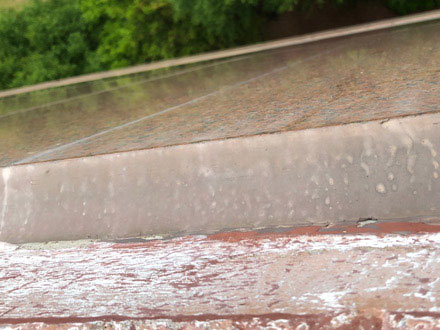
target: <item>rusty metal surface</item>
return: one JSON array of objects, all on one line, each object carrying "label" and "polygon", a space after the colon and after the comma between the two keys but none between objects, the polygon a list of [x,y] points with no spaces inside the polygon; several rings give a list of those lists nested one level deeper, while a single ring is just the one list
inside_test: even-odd
[{"label": "rusty metal surface", "polygon": [[330,40],[252,55],[220,62],[155,72],[88,84],[38,92],[35,98],[32,93],[26,97],[2,99],[2,117],[0,121],[0,165],[5,166],[15,163],[33,162],[156,147],[290,130],[333,125],[435,111],[439,110],[440,25],[437,21],[424,24],[334,40]]},{"label": "rusty metal surface", "polygon": [[439,325],[440,282],[438,276],[440,269],[440,227],[421,223],[376,223],[360,227],[335,228],[334,232],[365,232],[357,235],[323,235],[329,228],[297,228],[285,233],[240,232],[150,241],[139,240],[114,243],[97,242],[54,245],[30,244],[18,246],[3,243],[0,247],[0,290],[3,294],[0,303],[0,325],[12,329],[42,328],[47,329],[75,327],[79,329],[92,329],[110,327],[125,329],[141,328],[150,329],[295,329],[358,328],[362,325],[366,329],[405,329],[417,326],[427,329],[436,329]]}]

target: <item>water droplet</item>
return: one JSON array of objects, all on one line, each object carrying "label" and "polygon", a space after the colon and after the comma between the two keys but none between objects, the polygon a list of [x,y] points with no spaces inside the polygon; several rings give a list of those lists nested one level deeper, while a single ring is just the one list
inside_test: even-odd
[{"label": "water droplet", "polygon": [[417,158],[417,155],[415,154],[411,155],[408,155],[407,158],[407,170],[410,174],[414,174],[414,169]]},{"label": "water droplet", "polygon": [[369,176],[370,172],[369,168],[367,164],[363,162],[362,161],[360,165],[361,167],[365,172],[366,176]]},{"label": "water droplet", "polygon": [[382,183],[378,183],[376,186],[376,191],[379,193],[384,194],[386,193],[386,189],[384,185]]},{"label": "water droplet", "polygon": [[394,162],[397,150],[397,147],[393,145],[392,144],[389,148],[390,154],[390,158],[387,163],[387,165],[388,167],[392,165]]}]

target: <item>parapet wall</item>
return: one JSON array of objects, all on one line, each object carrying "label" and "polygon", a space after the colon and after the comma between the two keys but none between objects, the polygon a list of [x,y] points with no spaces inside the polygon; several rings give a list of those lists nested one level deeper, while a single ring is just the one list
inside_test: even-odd
[{"label": "parapet wall", "polygon": [[0,183],[0,241],[19,243],[36,241],[126,237],[142,235],[189,233],[210,233],[227,229],[284,226],[337,224],[357,221],[361,218],[388,220],[439,216],[440,184],[439,178],[440,114],[428,114],[387,120],[383,122],[377,121],[229,139],[88,157],[14,166],[2,168],[2,179]]}]

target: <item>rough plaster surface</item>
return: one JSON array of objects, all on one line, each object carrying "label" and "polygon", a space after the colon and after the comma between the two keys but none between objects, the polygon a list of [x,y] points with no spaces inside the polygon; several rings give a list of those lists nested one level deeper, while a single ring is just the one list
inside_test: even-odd
[{"label": "rough plaster surface", "polygon": [[438,203],[440,191],[439,176],[440,114],[431,114],[389,120],[385,122],[370,122],[224,140],[34,164],[3,168],[0,183],[0,240],[14,242],[88,238],[102,238],[185,232],[212,232],[229,228],[254,228],[258,227],[334,223],[357,220],[361,218],[398,219],[440,215]]},{"label": "rough plaster surface", "polygon": [[0,290],[3,294],[0,303],[0,327],[10,329],[53,328],[76,329],[261,329],[324,329],[328,328],[403,329],[418,326],[423,329],[436,329],[439,325],[439,306],[440,233],[377,236],[369,234],[359,235],[328,235],[306,236],[289,233],[270,233],[260,234],[248,232],[177,238],[171,240],[129,243],[92,243],[86,246],[67,248],[34,249],[3,243],[0,247]]}]

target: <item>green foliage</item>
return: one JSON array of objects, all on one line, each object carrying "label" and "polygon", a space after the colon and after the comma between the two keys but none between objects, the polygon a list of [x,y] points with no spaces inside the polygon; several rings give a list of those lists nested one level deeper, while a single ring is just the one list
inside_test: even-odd
[{"label": "green foliage", "polygon": [[261,31],[268,13],[281,12],[292,8],[298,0],[196,0],[80,0],[83,16],[86,21],[99,40],[97,51],[98,56],[106,68],[116,68],[138,63],[192,54],[205,51],[225,48],[261,40]]},{"label": "green foliage", "polygon": [[406,14],[419,11],[427,10],[431,10],[440,7],[440,0],[387,0],[387,4],[389,8],[400,14]]},{"label": "green foliage", "polygon": [[180,22],[189,21],[194,28],[196,39],[202,40],[211,49],[222,48],[254,41],[258,40],[259,32],[262,21],[262,17],[257,0],[233,0],[219,1],[201,0],[197,1],[185,0],[170,0],[173,5],[175,21]]},{"label": "green foliage", "polygon": [[[263,39],[262,33],[267,20],[286,11],[311,8],[329,1],[336,5],[349,2],[369,0],[28,0],[20,9],[0,10],[0,89],[9,88],[101,70],[109,69],[235,46],[259,41]],[[440,0],[383,0],[391,9],[401,14],[440,7]]]},{"label": "green foliage", "polygon": [[81,0],[81,8],[85,19],[89,27],[96,35],[99,40],[99,44],[96,51],[101,63],[107,68],[116,68],[138,63],[184,55],[209,49],[197,35],[197,30],[187,21],[174,21],[172,4],[167,0],[85,0]]},{"label": "green foliage", "polygon": [[93,62],[93,43],[90,39],[80,10],[75,1],[47,0],[43,1],[38,0],[32,2],[19,11],[8,10],[0,12],[0,88],[13,87],[27,84],[31,84],[92,71],[98,68]]},{"label": "green foliage", "polygon": [[18,24],[18,14],[14,11],[10,10],[4,13],[0,12],[0,87],[4,87],[11,86],[10,82],[14,76],[16,72],[20,71],[20,60],[27,54],[28,43],[24,36],[24,30],[22,24]]}]

